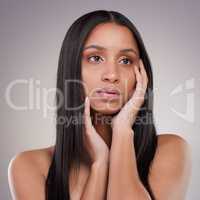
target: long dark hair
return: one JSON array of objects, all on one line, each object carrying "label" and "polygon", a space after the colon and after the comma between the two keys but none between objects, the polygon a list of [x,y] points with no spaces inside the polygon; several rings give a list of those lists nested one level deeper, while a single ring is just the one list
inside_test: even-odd
[{"label": "long dark hair", "polygon": [[148,77],[148,86],[146,91],[144,103],[137,115],[138,122],[142,122],[143,119],[147,120],[147,123],[134,123],[133,127],[134,133],[134,144],[137,161],[137,167],[140,179],[152,198],[155,199],[148,181],[148,176],[151,164],[154,157],[157,145],[157,138],[155,125],[153,115],[153,97],[152,93],[153,89],[153,78],[151,64],[142,39],[139,32],[130,20],[119,12],[103,10],[98,10],[85,14],[77,19],[69,28],[63,41],[58,62],[57,79],[57,91],[60,91],[63,95],[63,102],[65,103],[60,105],[60,93],[56,92],[56,103],[57,107],[56,114],[56,142],[51,164],[46,182],[46,200],[70,200],[69,189],[69,174],[72,164],[76,170],[80,169],[80,163],[85,161],[86,149],[83,144],[83,123],[71,123],[67,125],[64,123],[60,123],[59,119],[69,119],[73,116],[75,117],[82,116],[83,112],[83,106],[78,109],[65,109],[68,108],[74,108],[84,104],[84,94],[82,85],[72,81],[72,83],[67,85],[67,90],[65,87],[65,80],[77,80],[81,81],[81,59],[83,47],[86,40],[92,29],[98,24],[112,22],[125,26],[130,29],[137,42],[140,56],[144,64]]}]

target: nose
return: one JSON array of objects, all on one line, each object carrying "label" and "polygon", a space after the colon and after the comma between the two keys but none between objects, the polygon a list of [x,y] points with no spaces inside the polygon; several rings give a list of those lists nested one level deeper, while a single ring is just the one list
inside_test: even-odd
[{"label": "nose", "polygon": [[119,80],[119,75],[116,65],[112,64],[114,65],[108,65],[110,66],[106,67],[106,71],[103,73],[102,78],[103,81],[108,81],[114,83],[114,82],[118,82]]}]

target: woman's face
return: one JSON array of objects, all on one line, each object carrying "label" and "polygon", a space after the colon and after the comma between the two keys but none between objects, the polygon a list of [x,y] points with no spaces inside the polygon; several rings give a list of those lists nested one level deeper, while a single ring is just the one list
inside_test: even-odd
[{"label": "woman's face", "polygon": [[[126,103],[133,93],[135,89],[136,81],[134,70],[134,65],[138,65],[139,60],[139,52],[137,44],[131,32],[127,27],[118,25],[113,23],[104,23],[96,26],[92,31],[86,41],[83,52],[82,57],[82,78],[84,86],[85,95],[89,96],[92,109],[98,112],[106,114],[112,114],[120,110],[124,103]],[[117,89],[120,94],[113,96],[106,93],[100,93],[96,91],[102,88],[111,88]]]}]

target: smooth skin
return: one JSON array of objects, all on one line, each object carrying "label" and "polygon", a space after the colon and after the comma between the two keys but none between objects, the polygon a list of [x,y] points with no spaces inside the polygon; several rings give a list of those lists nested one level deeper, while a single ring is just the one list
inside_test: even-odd
[{"label": "smooth skin", "polygon": [[[148,80],[144,64],[139,58],[139,52],[136,42],[131,33],[126,27],[120,26],[113,23],[99,24],[90,35],[86,42],[85,47],[94,46],[91,48],[87,48],[83,51],[82,68],[82,78],[86,86],[85,91],[88,98],[85,103],[84,117],[85,123],[85,143],[91,158],[91,162],[89,166],[82,164],[79,175],[76,180],[72,170],[70,174],[70,195],[72,200],[105,200],[118,200],[125,199],[149,200],[150,196],[139,180],[136,164],[133,140],[134,133],[131,127],[135,121],[135,117],[144,99],[144,94],[148,84]],[[149,176],[149,181],[157,200],[184,200],[189,182],[189,178],[191,173],[191,151],[188,143],[181,137],[174,133],[163,133],[158,136],[158,145]],[[9,165],[8,174],[10,189],[14,200],[44,200],[44,187],[53,152],[54,146],[48,148],[26,151],[19,154],[12,159]],[[121,93],[120,100],[109,101],[95,98],[95,89],[99,87],[112,86],[117,87]],[[103,119],[113,113],[116,114],[112,119],[112,124],[104,124],[97,122],[92,122],[91,117],[99,116]],[[121,49],[131,49],[135,51],[120,51]],[[93,59],[90,58],[99,58],[99,60]]]}]

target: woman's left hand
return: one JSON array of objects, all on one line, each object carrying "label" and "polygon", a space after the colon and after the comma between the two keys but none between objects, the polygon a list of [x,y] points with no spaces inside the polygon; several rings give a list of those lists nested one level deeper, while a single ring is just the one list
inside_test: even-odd
[{"label": "woman's left hand", "polygon": [[[146,92],[147,87],[148,79],[142,60],[140,58],[139,62],[139,66],[135,65],[134,67],[136,78],[136,87],[134,92],[132,96],[128,101],[122,108],[118,114],[112,118],[112,128],[119,128],[122,130],[124,130],[124,128],[132,128],[132,126],[134,123],[138,112],[144,101],[144,97]],[[140,68],[140,72],[139,70]]]}]

